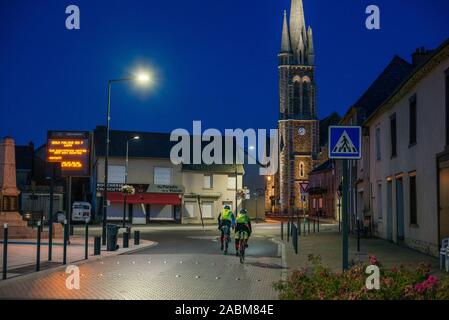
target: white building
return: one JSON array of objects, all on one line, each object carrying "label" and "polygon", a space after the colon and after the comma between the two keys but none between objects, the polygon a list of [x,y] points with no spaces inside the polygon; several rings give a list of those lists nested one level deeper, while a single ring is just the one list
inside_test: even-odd
[{"label": "white building", "polygon": [[414,55],[427,56],[422,62],[396,90],[366,121],[365,125],[369,130],[370,178],[374,233],[379,236],[397,243],[401,243],[429,254],[437,255],[441,239],[449,236],[449,39],[437,49],[431,52],[420,50]]}]

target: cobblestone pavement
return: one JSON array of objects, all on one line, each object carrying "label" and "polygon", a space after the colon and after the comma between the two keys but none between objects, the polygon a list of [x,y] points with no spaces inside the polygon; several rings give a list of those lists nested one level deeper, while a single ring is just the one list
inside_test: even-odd
[{"label": "cobblestone pavement", "polygon": [[80,290],[68,290],[65,285],[67,275],[63,269],[0,281],[0,298],[7,299],[157,299],[224,299],[228,300],[243,299],[276,299],[277,295],[272,286],[273,282],[280,280],[282,271],[281,260],[277,244],[269,240],[270,236],[263,234],[259,235],[255,234],[250,243],[245,264],[240,264],[238,258],[233,255],[224,256],[219,250],[216,231],[170,231],[164,230],[143,233],[142,237],[158,242],[157,246],[132,253],[102,259],[80,265]]}]

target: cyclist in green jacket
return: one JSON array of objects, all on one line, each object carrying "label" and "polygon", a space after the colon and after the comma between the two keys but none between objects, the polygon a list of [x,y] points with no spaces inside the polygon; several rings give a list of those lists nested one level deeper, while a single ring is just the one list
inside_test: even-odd
[{"label": "cyclist in green jacket", "polygon": [[251,221],[246,209],[241,209],[236,219],[235,236],[235,244],[236,254],[238,257],[239,247],[240,235],[240,231],[242,231],[245,242],[245,248],[249,247],[248,246],[248,240],[252,232]]}]

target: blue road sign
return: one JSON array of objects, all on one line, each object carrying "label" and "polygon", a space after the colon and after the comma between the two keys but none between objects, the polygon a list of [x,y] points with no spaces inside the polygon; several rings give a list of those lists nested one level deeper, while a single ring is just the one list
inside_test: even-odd
[{"label": "blue road sign", "polygon": [[361,159],[361,135],[362,131],[361,127],[357,126],[329,126],[329,159]]}]

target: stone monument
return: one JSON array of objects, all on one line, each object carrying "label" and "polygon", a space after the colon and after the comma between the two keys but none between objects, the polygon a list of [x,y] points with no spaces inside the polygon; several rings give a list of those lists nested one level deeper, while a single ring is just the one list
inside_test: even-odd
[{"label": "stone monument", "polygon": [[19,191],[16,185],[15,147],[14,139],[6,137],[0,141],[0,232],[0,237],[3,237],[3,230],[4,224],[8,224],[8,233],[10,238],[30,238],[36,235],[34,231],[27,226],[27,222],[23,220],[18,211],[18,201]]}]

